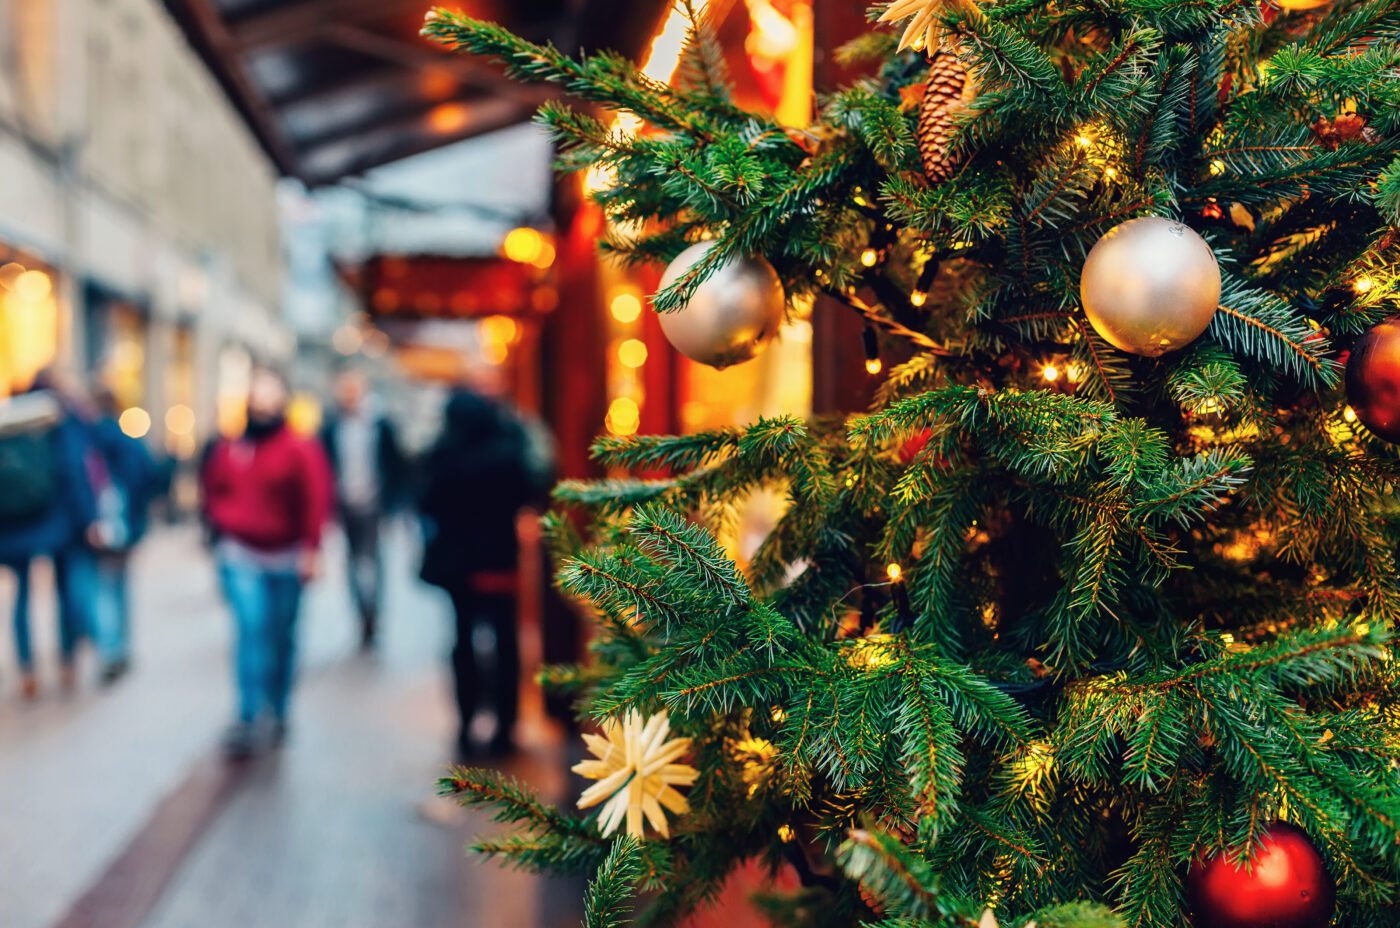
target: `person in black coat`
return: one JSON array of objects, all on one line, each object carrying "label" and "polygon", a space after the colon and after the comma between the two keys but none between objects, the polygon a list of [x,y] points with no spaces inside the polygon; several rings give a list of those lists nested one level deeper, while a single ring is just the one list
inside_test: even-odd
[{"label": "person in black coat", "polygon": [[321,440],[334,475],[337,512],[347,541],[351,592],[361,621],[361,646],[367,649],[373,647],[377,634],[383,576],[383,565],[380,536],[383,519],[405,501],[407,476],[404,459],[393,423],[375,407],[364,374],[356,369],[345,369],[338,375],[335,386],[336,406],[321,429]]},{"label": "person in black coat", "polygon": [[517,713],[520,668],[516,608],[518,549],[516,523],[519,512],[533,497],[528,438],[521,423],[506,407],[464,388],[453,395],[446,406],[442,433],[426,455],[420,510],[423,517],[425,538],[422,580],[444,589],[452,599],[456,620],[456,643],[452,657],[461,727],[458,746],[463,756],[472,752],[469,728],[483,688],[472,634],[478,623],[488,626],[495,634],[494,701],[497,729],[489,744],[490,752],[503,755],[513,750],[513,728]]}]

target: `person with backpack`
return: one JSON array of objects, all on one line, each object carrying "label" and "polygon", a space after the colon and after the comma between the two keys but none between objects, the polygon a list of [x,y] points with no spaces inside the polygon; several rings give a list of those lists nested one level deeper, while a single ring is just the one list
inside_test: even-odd
[{"label": "person with backpack", "polygon": [[42,372],[28,390],[0,404],[0,562],[17,576],[13,621],[22,696],[31,699],[39,693],[30,633],[30,565],[36,557],[53,558],[59,604],[59,635],[62,685],[69,689],[76,683],[76,650],[79,640],[90,633],[89,620],[93,562],[85,553],[87,536],[94,527],[97,513],[90,468],[95,454],[86,427],[56,389],[52,372]]},{"label": "person with backpack", "polygon": [[[518,559],[517,516],[534,496],[529,437],[519,419],[502,404],[464,387],[455,392],[446,405],[442,432],[425,457],[423,490],[419,505],[425,537],[421,579],[448,592],[455,612],[456,640],[452,655],[456,699],[460,723],[456,750],[464,759],[477,752],[469,731],[482,696],[490,694],[497,727],[485,750],[493,756],[506,756],[514,751],[513,731],[517,716],[520,669],[517,619]],[[474,632],[480,625],[489,628],[495,640],[489,687],[485,686]]]},{"label": "person with backpack", "polygon": [[296,434],[285,421],[289,392],[285,379],[270,367],[256,367],[250,375],[246,426],[242,436],[218,439],[205,454],[201,470],[204,516],[212,539],[223,592],[234,619],[236,635],[234,662],[238,697],[236,719],[223,741],[230,760],[246,757],[268,741],[279,743],[286,734],[290,699],[295,673],[296,622],[304,584],[318,574],[321,536],[332,506],[331,472],[319,441]]},{"label": "person with backpack", "polygon": [[105,465],[106,479],[97,488],[97,531],[93,540],[96,551],[96,595],[94,603],[94,640],[103,663],[102,681],[110,684],[121,678],[130,667],[130,605],[127,579],[130,556],[147,531],[149,500],[156,481],[154,460],[143,442],[124,433],[118,422],[119,404],[111,390],[103,389],[95,397],[99,416],[92,428],[95,443]]}]

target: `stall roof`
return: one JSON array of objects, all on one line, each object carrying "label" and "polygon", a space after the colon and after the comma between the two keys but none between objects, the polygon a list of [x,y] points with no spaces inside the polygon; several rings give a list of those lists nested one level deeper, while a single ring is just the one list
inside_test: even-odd
[{"label": "stall roof", "polygon": [[[279,169],[313,186],[331,183],[374,167],[528,120],[545,96],[543,90],[510,82],[493,65],[446,52],[417,34],[430,0],[163,0]],[[531,39],[552,41],[564,49],[610,48],[635,57],[645,45],[667,8],[666,0],[467,0],[450,4],[468,14],[498,22]]]}]

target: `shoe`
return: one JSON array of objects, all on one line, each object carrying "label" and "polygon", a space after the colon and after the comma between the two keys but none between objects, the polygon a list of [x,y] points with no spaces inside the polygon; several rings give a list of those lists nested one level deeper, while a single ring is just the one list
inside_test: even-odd
[{"label": "shoe", "polygon": [[130,668],[130,661],[126,658],[120,658],[109,662],[101,670],[100,681],[104,686],[113,684],[126,675]]},{"label": "shoe", "polygon": [[222,748],[226,758],[233,761],[244,760],[255,754],[258,746],[258,740],[256,728],[251,722],[236,722],[225,733],[222,740]]},{"label": "shoe", "polygon": [[20,692],[23,699],[27,701],[31,701],[37,698],[39,691],[38,681],[36,675],[32,672],[27,672],[22,674],[20,681]]}]

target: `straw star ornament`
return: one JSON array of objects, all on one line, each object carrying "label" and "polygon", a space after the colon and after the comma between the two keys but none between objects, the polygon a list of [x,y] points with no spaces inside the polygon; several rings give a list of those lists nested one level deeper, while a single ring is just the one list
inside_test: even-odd
[{"label": "straw star ornament", "polygon": [[664,810],[678,816],[689,811],[688,800],[674,787],[691,785],[699,774],[695,768],[675,762],[690,750],[691,742],[688,738],[669,739],[669,721],[665,713],[657,713],[644,720],[639,712],[631,711],[620,721],[612,720],[605,726],[603,735],[584,733],[583,737],[590,751],[597,759],[583,761],[571,768],[581,776],[598,781],[583,792],[578,801],[578,808],[585,809],[605,802],[599,820],[602,836],[610,836],[625,820],[627,833],[639,839],[643,837],[645,823],[649,823],[663,838],[670,835]]},{"label": "straw star ornament", "polygon": [[909,20],[900,39],[897,51],[909,48],[916,50],[935,49],[938,45],[939,36],[943,28],[939,15],[945,8],[952,7],[962,8],[972,6],[972,0],[893,0],[877,20],[882,23],[893,23],[905,19]]}]

